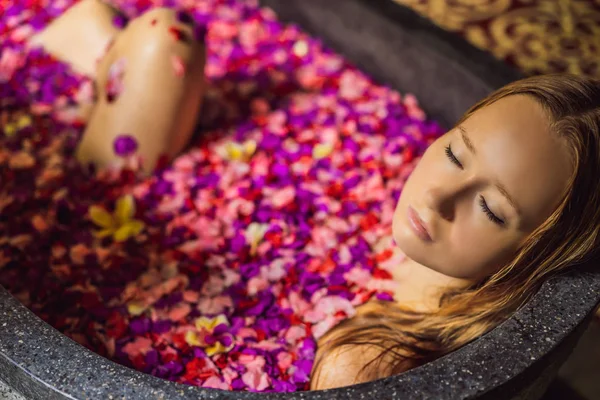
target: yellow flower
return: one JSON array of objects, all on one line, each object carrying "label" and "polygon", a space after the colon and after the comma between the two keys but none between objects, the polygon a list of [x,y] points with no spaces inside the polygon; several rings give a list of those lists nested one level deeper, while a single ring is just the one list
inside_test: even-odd
[{"label": "yellow flower", "polygon": [[32,121],[31,117],[28,115],[23,115],[15,122],[4,125],[4,132],[5,136],[10,137],[14,136],[15,133],[20,130],[31,125]]},{"label": "yellow flower", "polygon": [[11,137],[16,133],[17,129],[17,128],[16,124],[12,123],[8,123],[10,124],[6,124],[4,128],[4,132],[5,136],[10,137]]},{"label": "yellow flower", "polygon": [[301,40],[296,42],[293,47],[292,50],[295,55],[299,57],[303,57],[307,55],[309,50],[309,46],[308,46],[307,42]]},{"label": "yellow flower", "polygon": [[220,315],[214,318],[199,317],[195,321],[195,327],[200,332],[200,336],[196,331],[188,331],[185,335],[185,341],[191,346],[204,347],[205,353],[209,356],[228,351],[233,347],[233,343],[228,347],[224,345],[218,340],[213,339],[214,344],[208,346],[204,339],[206,336],[211,335],[216,327],[222,324],[229,326],[229,323],[227,319],[224,315]]},{"label": "yellow flower", "polygon": [[246,161],[255,153],[257,146],[256,141],[252,140],[248,140],[241,144],[234,142],[227,143],[225,146],[226,156],[229,160],[241,160]]},{"label": "yellow flower", "polygon": [[225,352],[229,350],[234,346],[226,347],[218,341],[213,345],[206,348],[205,349],[205,353],[209,356]]},{"label": "yellow flower", "polygon": [[30,116],[28,115],[23,115],[18,119],[16,124],[19,129],[22,129],[31,125],[32,124],[32,120]]},{"label": "yellow flower", "polygon": [[221,314],[214,318],[200,317],[195,320],[195,325],[198,330],[205,330],[211,332],[219,325],[224,324],[229,326],[229,322],[225,316]]},{"label": "yellow flower", "polygon": [[191,346],[202,347],[204,343],[200,339],[196,332],[192,331],[187,331],[185,335],[185,341]]},{"label": "yellow flower", "polygon": [[127,304],[127,309],[130,315],[134,316],[138,316],[142,314],[147,308],[145,305],[139,302],[134,301]]},{"label": "yellow flower", "polygon": [[313,150],[312,154],[314,159],[321,159],[326,157],[332,153],[334,146],[331,144],[317,144],[313,149]]},{"label": "yellow flower", "polygon": [[255,222],[251,222],[247,228],[245,234],[246,241],[251,245],[250,255],[254,255],[260,242],[262,241],[265,234],[269,227],[269,224],[262,224]]},{"label": "yellow flower", "polygon": [[92,221],[102,229],[94,233],[96,237],[101,238],[113,235],[113,239],[118,242],[124,241],[140,233],[144,228],[144,223],[133,218],[135,211],[135,203],[132,195],[127,195],[118,199],[116,203],[116,208],[114,214],[111,214],[101,207],[95,206],[91,206],[89,210],[89,214]]}]

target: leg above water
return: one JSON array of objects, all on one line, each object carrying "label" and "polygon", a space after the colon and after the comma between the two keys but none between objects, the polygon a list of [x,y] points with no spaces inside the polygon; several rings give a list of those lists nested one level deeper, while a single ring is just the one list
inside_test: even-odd
[{"label": "leg above water", "polygon": [[119,161],[119,157],[114,151],[114,140],[123,134],[136,140],[145,171],[152,171],[159,157],[164,154],[170,159],[179,153],[187,143],[193,131],[198,115],[205,85],[204,80],[205,51],[204,44],[195,38],[193,25],[177,18],[176,11],[164,8],[156,8],[131,21],[123,31],[115,37],[113,44],[99,64],[97,78],[98,100],[77,152],[78,159],[83,162],[91,162],[102,168]]}]

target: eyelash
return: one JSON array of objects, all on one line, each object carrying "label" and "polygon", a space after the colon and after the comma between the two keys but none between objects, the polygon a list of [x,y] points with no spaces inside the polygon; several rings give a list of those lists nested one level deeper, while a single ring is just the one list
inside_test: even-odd
[{"label": "eyelash", "polygon": [[[488,207],[483,196],[480,196],[479,203],[482,209],[489,219],[493,222],[499,225],[504,225],[504,221],[496,216]],[[450,145],[445,147],[445,152],[450,161],[456,165],[461,169],[463,169],[463,167],[459,160],[455,156],[452,151]]]}]

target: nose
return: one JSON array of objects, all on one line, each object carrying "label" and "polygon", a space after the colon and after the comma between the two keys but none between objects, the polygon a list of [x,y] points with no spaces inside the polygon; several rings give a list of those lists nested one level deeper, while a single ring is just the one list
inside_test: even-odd
[{"label": "nose", "polygon": [[473,185],[467,180],[450,182],[446,179],[445,181],[436,183],[427,188],[424,194],[424,204],[431,210],[443,218],[451,222],[455,217],[456,210],[459,202]]}]

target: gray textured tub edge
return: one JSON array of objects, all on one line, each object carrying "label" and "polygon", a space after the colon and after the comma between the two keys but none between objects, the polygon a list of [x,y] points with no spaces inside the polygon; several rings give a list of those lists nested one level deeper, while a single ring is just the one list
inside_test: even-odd
[{"label": "gray textured tub edge", "polygon": [[[447,356],[403,374],[374,382],[328,391],[287,394],[261,394],[229,392],[191,387],[161,380],[118,365],[83,348],[43,322],[0,287],[0,394],[15,399],[155,399],[468,399],[534,399],[539,398],[587,326],[600,297],[600,272],[590,264],[581,272],[555,278],[545,283],[538,294],[510,319],[489,333]],[[410,11],[387,0],[265,0],[261,2],[273,8],[283,20],[295,22],[358,65],[376,79],[404,92],[412,92],[419,98],[429,115],[447,126],[451,125],[469,106],[495,88],[520,76],[515,72],[457,38],[448,36]]]}]

